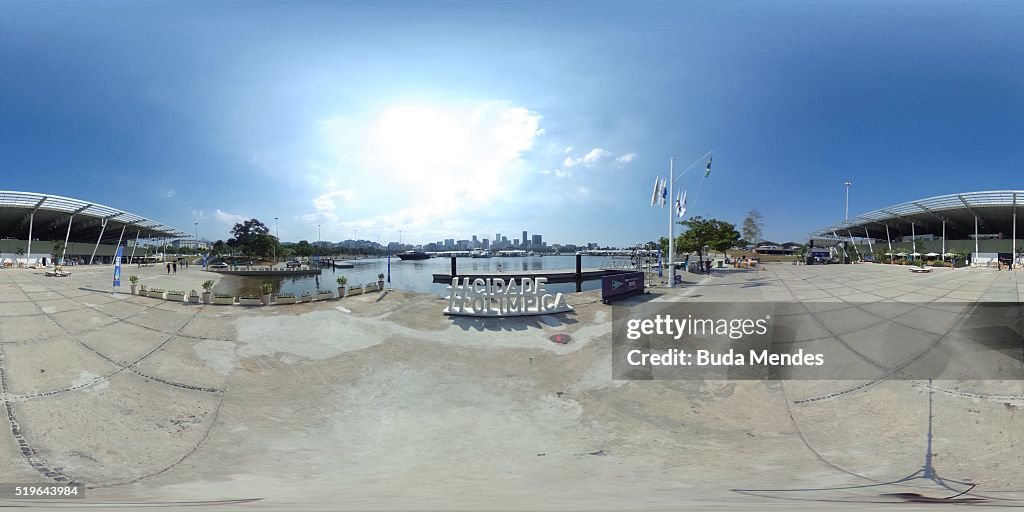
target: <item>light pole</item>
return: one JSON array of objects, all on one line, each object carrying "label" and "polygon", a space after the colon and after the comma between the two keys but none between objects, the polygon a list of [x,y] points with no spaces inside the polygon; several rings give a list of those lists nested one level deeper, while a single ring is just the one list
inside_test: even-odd
[{"label": "light pole", "polygon": [[851,185],[852,187],[852,182],[848,181],[847,180],[844,184],[844,185],[846,189],[846,202],[844,220],[848,221],[848,215],[849,195],[849,189]]},{"label": "light pole", "polygon": [[275,217],[275,242],[273,248],[273,253],[274,263],[276,264],[277,260],[276,259],[276,246],[279,242],[278,217]]},{"label": "light pole", "polygon": [[198,232],[198,222],[194,222],[195,228],[195,243],[194,248],[197,252],[197,254],[199,249]]},{"label": "light pole", "polygon": [[322,225],[318,224],[318,235],[317,240],[318,238],[317,244],[318,248],[317,253],[317,259],[319,262],[320,250],[322,249],[321,232],[321,226]]}]

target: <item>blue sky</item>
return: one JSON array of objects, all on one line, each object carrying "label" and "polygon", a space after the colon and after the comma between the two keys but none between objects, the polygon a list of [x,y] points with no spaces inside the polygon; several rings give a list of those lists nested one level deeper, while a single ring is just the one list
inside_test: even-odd
[{"label": "blue sky", "polygon": [[0,188],[60,194],[108,204],[191,231],[197,221],[201,238],[225,238],[235,220],[252,216],[279,227],[283,241],[316,240],[318,223],[326,240],[358,238],[415,243],[476,235],[542,233],[547,241],[628,244],[664,235],[668,212],[648,206],[655,174],[666,174],[670,156],[683,166],[715,149],[713,173],[701,186],[699,167],[678,182],[689,190],[689,212],[740,223],[750,208],[762,212],[767,239],[802,240],[808,231],[843,218],[843,180],[852,179],[850,215],[935,194],[1021,187],[1024,162],[1024,4],[1017,2],[853,2],[223,2],[0,2]]}]

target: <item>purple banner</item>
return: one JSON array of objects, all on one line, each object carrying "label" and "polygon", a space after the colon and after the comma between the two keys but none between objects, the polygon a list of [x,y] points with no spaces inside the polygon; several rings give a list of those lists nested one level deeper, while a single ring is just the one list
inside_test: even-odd
[{"label": "purple banner", "polygon": [[611,300],[625,297],[644,292],[644,274],[641,272],[625,272],[623,273],[610,275],[602,277],[602,301],[606,303]]}]

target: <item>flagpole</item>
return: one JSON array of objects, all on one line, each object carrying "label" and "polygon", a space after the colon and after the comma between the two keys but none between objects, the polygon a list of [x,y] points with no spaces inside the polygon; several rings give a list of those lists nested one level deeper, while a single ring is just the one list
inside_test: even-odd
[{"label": "flagpole", "polygon": [[[675,280],[674,253],[674,216],[676,215],[674,203],[669,209],[669,252],[668,256],[669,272],[669,282],[668,287],[673,289]],[[670,173],[668,199],[673,197],[674,175],[674,158],[670,158]]]}]

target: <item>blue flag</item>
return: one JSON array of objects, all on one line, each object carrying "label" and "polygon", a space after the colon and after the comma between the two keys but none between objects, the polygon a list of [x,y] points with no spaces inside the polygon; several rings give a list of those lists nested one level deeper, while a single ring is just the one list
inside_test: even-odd
[{"label": "blue flag", "polygon": [[657,263],[658,267],[658,274],[659,278],[663,277],[662,261],[660,248],[657,253],[658,257]]},{"label": "blue flag", "polygon": [[202,267],[206,269],[208,257],[208,253],[205,253],[202,258]]},{"label": "blue flag", "polygon": [[119,245],[116,252],[115,259],[114,268],[113,283],[113,287],[120,287],[121,261],[123,254],[123,246]]},{"label": "blue flag", "polygon": [[391,282],[390,269],[391,269],[390,248],[390,244],[388,244],[387,253],[387,282],[390,287]]}]

